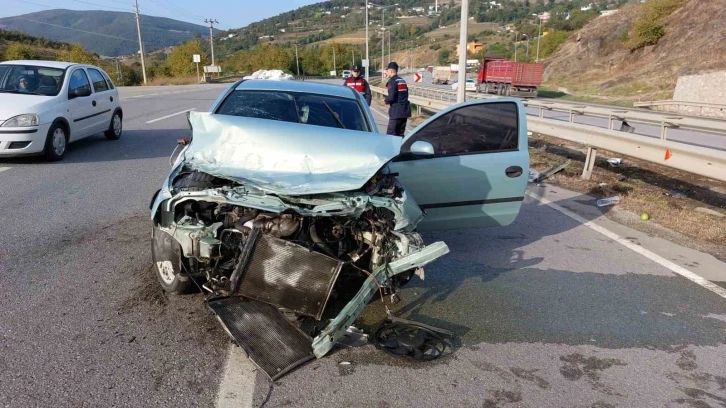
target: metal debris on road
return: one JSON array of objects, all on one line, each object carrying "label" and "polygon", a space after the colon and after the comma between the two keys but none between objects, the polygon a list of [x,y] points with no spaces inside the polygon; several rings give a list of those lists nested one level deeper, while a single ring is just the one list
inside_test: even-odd
[{"label": "metal debris on road", "polygon": [[566,162],[559,164],[554,165],[549,168],[540,174],[533,182],[537,183],[543,181],[553,175],[565,169],[571,162],[570,158]]}]

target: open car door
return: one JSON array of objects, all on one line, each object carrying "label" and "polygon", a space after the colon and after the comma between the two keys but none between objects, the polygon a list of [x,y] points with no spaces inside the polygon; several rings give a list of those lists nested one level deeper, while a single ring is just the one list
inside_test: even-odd
[{"label": "open car door", "polygon": [[419,126],[403,140],[401,153],[390,166],[406,190],[427,214],[425,218],[418,226],[419,231],[475,228],[507,225],[514,221],[520,209],[527,183],[529,160],[525,111],[521,102],[514,99],[500,98],[473,101],[455,105],[437,114]]}]

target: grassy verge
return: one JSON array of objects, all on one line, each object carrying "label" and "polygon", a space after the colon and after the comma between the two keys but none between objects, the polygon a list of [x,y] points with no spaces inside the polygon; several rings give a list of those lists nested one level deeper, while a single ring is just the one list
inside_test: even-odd
[{"label": "grassy verge", "polygon": [[147,83],[150,86],[158,86],[181,85],[185,85],[196,84],[198,83],[196,75],[192,76],[178,77],[156,77]]},{"label": "grassy verge", "polygon": [[632,108],[634,101],[632,100],[604,97],[601,98],[577,95],[570,94],[563,92],[550,89],[546,87],[540,87],[538,90],[538,97],[554,99],[560,99],[579,102],[609,105]]},{"label": "grassy verge", "polygon": [[[530,139],[530,153],[531,167],[540,171],[571,158],[571,163],[566,169],[550,177],[544,182],[558,185],[568,189],[601,198],[620,196],[622,200],[617,208],[633,213],[636,217],[646,212],[651,220],[630,225],[650,233],[649,224],[655,224],[683,235],[706,245],[712,254],[726,259],[726,218],[700,212],[699,208],[706,208],[726,215],[726,184],[702,177],[639,160],[623,157],[623,164],[616,168],[611,167],[606,160],[615,157],[622,157],[606,151],[598,151],[598,157],[591,181],[580,178],[584,166],[585,148],[579,145],[568,143],[556,138],[535,134]],[[694,242],[678,242],[694,248]]]}]

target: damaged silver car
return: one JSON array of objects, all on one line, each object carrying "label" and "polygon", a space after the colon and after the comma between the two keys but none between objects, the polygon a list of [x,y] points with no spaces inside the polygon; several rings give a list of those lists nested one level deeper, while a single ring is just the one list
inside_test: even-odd
[{"label": "damaged silver car", "polygon": [[[374,296],[394,296],[398,288],[416,275],[424,279],[423,267],[450,251],[443,242],[425,244],[419,232],[507,225],[516,218],[523,200],[528,162],[526,121],[522,104],[514,99],[488,99],[456,105],[435,115],[403,138],[378,133],[371,111],[359,93],[343,87],[292,81],[277,82],[251,80],[234,83],[206,113],[190,112],[191,140],[183,145],[166,180],[151,202],[151,217],[153,221],[152,256],[158,281],[167,293],[186,293],[198,287],[207,294],[206,302],[232,338],[264,372],[274,379],[310,359],[323,357],[338,343]],[[424,359],[434,357],[441,351],[423,338],[406,350],[396,344],[391,347]]]}]

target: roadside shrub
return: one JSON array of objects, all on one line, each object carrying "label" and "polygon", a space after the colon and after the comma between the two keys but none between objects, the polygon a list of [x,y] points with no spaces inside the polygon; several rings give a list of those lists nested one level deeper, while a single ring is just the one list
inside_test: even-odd
[{"label": "roadside shrub", "polygon": [[451,53],[450,50],[446,49],[441,49],[438,54],[438,60],[439,64],[443,65],[447,64]]},{"label": "roadside shrub", "polygon": [[547,35],[542,37],[540,47],[540,59],[547,57],[553,53],[563,44],[564,44],[569,36],[568,32],[557,30],[550,30]]},{"label": "roadside shrub", "polygon": [[437,43],[435,43],[429,46],[430,49],[436,51],[440,49],[441,47],[441,45]]},{"label": "roadside shrub", "polygon": [[628,30],[623,30],[619,36],[619,39],[621,43],[626,44],[629,42],[630,38]]},{"label": "roadside shrub", "polygon": [[646,46],[657,44],[658,40],[665,35],[665,28],[662,24],[663,20],[677,10],[687,4],[689,0],[649,0],[640,7],[638,14],[633,24],[633,28],[630,37],[628,48],[633,51]]}]

